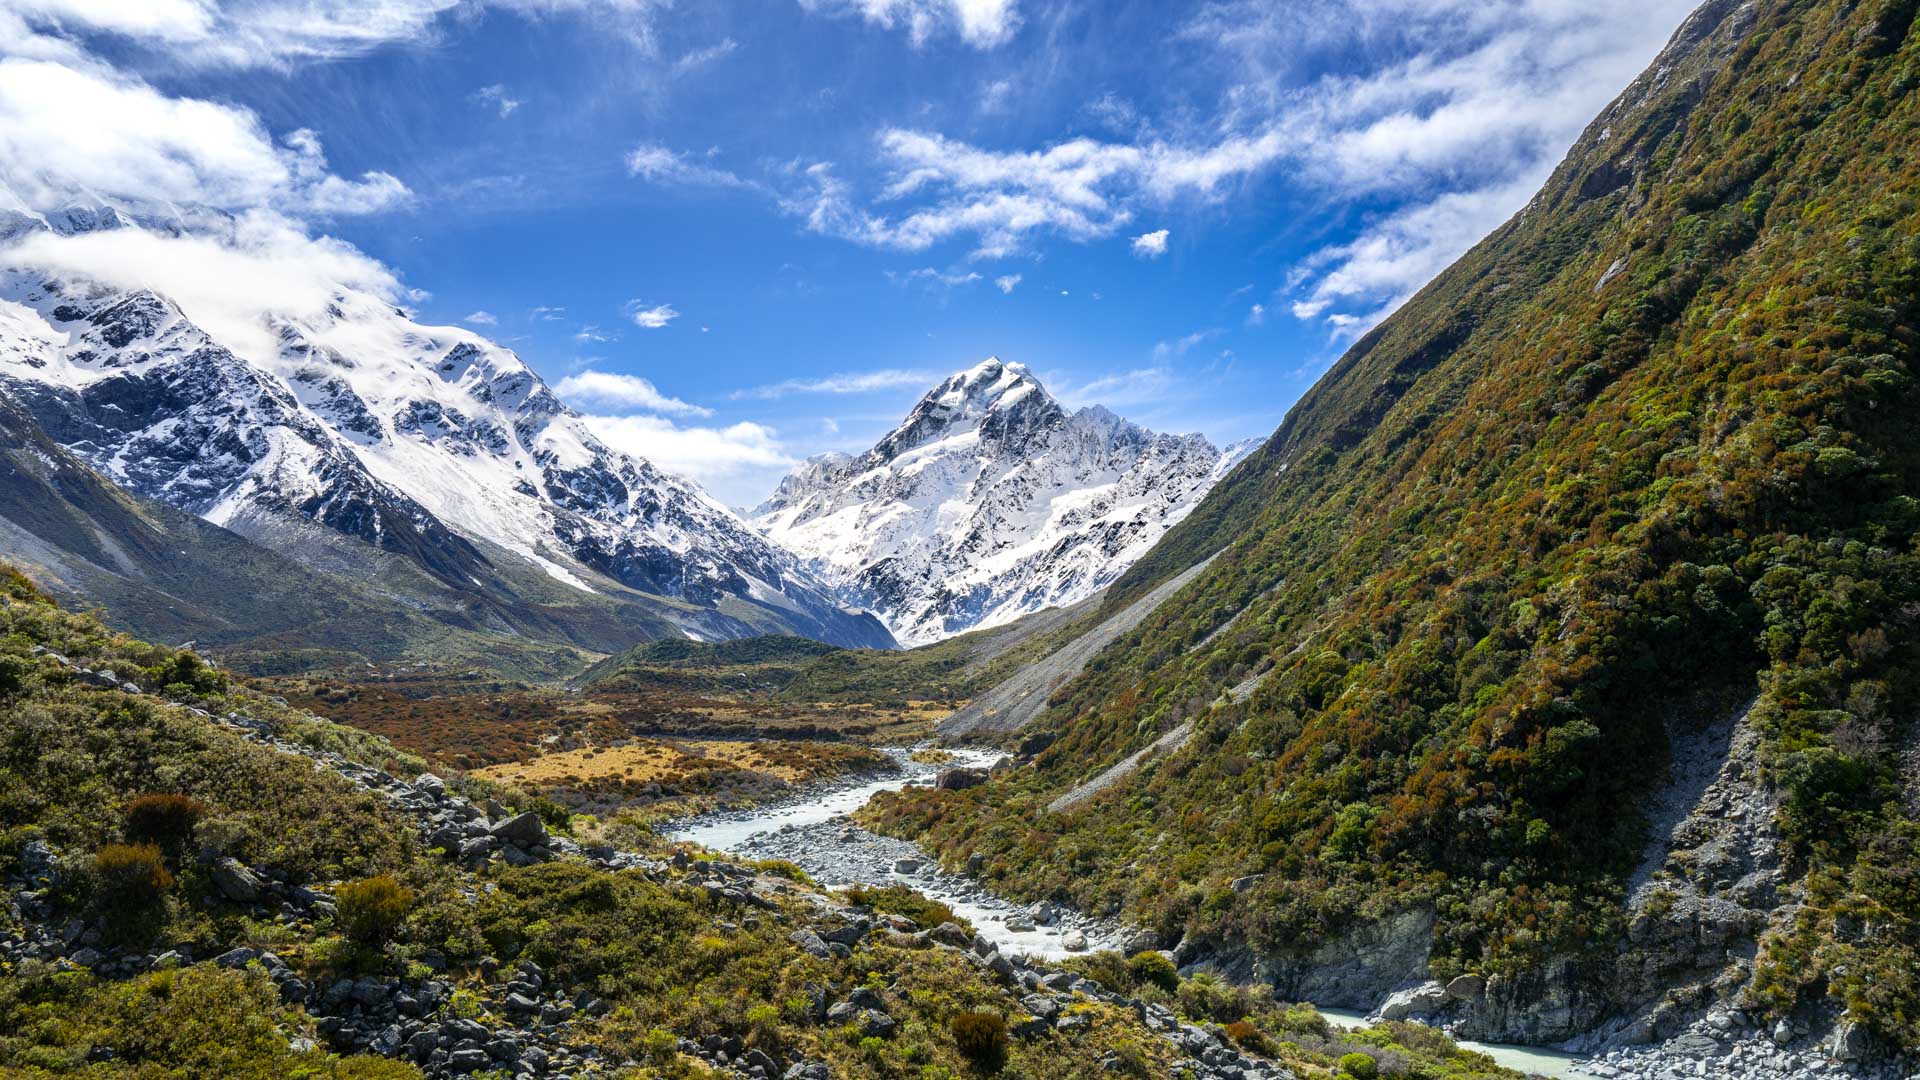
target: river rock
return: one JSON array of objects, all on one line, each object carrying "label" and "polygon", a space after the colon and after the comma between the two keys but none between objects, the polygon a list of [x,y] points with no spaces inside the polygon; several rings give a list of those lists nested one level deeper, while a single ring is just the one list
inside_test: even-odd
[{"label": "river rock", "polygon": [[986,771],[974,768],[954,768],[939,772],[934,785],[939,790],[964,790],[982,785],[987,781],[988,775]]},{"label": "river rock", "polygon": [[1377,1010],[1377,1015],[1384,1020],[1397,1021],[1413,1016],[1430,1014],[1445,1006],[1450,999],[1447,987],[1436,981],[1430,981],[1417,986],[1399,991],[1389,996]]}]

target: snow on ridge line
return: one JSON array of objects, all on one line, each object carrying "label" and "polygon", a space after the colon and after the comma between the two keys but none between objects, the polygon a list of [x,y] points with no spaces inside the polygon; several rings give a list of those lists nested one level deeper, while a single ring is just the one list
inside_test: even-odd
[{"label": "snow on ridge line", "polygon": [[797,552],[839,589],[844,600],[874,610],[904,645],[923,644],[972,629],[1002,624],[1040,608],[1073,603],[1108,585],[1138,559],[1257,443],[1240,443],[1222,452],[1202,437],[1155,434],[1095,404],[1070,413],[1023,366],[990,358],[929,390],[897,427],[863,455],[817,456],[792,473],[750,518],[769,538]]}]

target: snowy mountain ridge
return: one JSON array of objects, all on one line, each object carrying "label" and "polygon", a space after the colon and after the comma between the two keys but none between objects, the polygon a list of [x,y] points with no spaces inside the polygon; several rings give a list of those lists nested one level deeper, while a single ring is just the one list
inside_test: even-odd
[{"label": "snowy mountain ridge", "polygon": [[[513,352],[463,328],[422,326],[379,296],[343,286],[320,315],[270,317],[271,355],[239,355],[163,295],[48,274],[0,255],[0,391],[27,410],[49,435],[119,485],[278,547],[311,525],[408,558],[454,589],[499,594],[501,561],[523,560],[569,590],[594,596],[646,594],[650,636],[663,632],[660,619],[687,636],[713,639],[773,631],[798,633],[845,645],[888,647],[894,642],[871,616],[847,610],[788,553],[770,543],[693,483],[607,446]],[[147,228],[147,223],[108,205],[46,214],[0,213],[0,237]]]},{"label": "snowy mountain ridge", "polygon": [[1084,598],[1114,580],[1187,513],[1216,481],[1257,443],[1248,442],[1220,451],[1200,435],[1158,435],[1094,405],[1071,412],[1052,397],[1025,366],[993,357],[944,381],[925,395],[901,423],[864,454],[816,456],[786,478],[750,518],[768,537],[805,557],[814,571],[840,588],[844,599],[875,610],[904,645],[922,644]]}]

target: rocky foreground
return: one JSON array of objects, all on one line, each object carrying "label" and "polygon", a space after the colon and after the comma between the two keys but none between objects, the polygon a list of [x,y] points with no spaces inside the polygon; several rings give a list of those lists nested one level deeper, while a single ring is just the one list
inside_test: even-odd
[{"label": "rocky foreground", "polygon": [[[578,843],[549,833],[538,816],[464,798],[433,774],[407,780],[280,736],[265,721],[238,714],[217,715],[185,706],[212,723],[281,753],[297,756],[383,798],[392,809],[412,819],[423,841],[461,868],[476,869],[493,859],[519,866],[558,859],[581,859],[601,869],[642,873],[652,882],[700,888],[740,920],[717,922],[717,933],[791,917],[779,901],[799,898],[808,913],[788,935],[797,946],[821,958],[843,957],[872,936],[893,944],[958,952],[1014,990],[1027,1016],[1010,1018],[1016,1039],[1086,1027],[1095,1021],[1076,1002],[1095,1001],[1132,1010],[1183,1057],[1174,1073],[1192,1080],[1278,1080],[1292,1073],[1240,1052],[1217,1027],[1184,1023],[1162,1006],[1111,993],[1096,983],[1000,948],[955,922],[925,929],[902,917],[871,911],[729,858],[701,858],[685,850],[659,857]],[[338,979],[326,985],[311,985],[274,953],[245,947],[203,957],[184,947],[153,952],[112,950],[100,919],[57,922],[52,918],[60,851],[34,840],[4,886],[14,925],[0,936],[0,959],[11,965],[31,960],[111,978],[207,961],[238,969],[257,965],[277,987],[284,1002],[301,1005],[334,1051],[411,1059],[430,1077],[457,1077],[485,1071],[531,1077],[580,1078],[639,1066],[639,1062],[610,1060],[589,1038],[592,1022],[609,1007],[584,987],[560,985],[535,964],[482,961],[477,982],[447,971],[444,959],[429,953],[424,974]],[[292,925],[333,914],[334,897],[327,891],[288,884],[277,871],[224,859],[208,867],[221,896],[257,920]],[[679,1051],[729,1075],[765,1080],[828,1080],[828,1063],[797,1057],[780,1061],[733,1038],[679,1039]],[[816,986],[809,1006],[816,1023],[858,1027],[863,1036],[885,1037],[894,1027],[887,991],[858,987],[838,1001]],[[107,672],[76,668],[78,680],[138,695],[142,689]],[[476,900],[487,883],[469,877],[462,886]]]}]

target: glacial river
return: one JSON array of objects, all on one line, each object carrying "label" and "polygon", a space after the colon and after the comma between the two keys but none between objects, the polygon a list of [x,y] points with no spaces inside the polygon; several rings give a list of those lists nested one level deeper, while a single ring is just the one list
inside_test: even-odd
[{"label": "glacial river", "polygon": [[[951,907],[1003,951],[1055,960],[1072,954],[1064,945],[1065,931],[1076,927],[1087,936],[1090,950],[1111,947],[1118,928],[1080,920],[1064,926],[1011,930],[1006,921],[1026,909],[987,893],[967,879],[940,873],[930,862],[910,873],[895,872],[900,858],[920,855],[910,844],[874,835],[844,819],[879,792],[929,784],[939,770],[951,767],[989,767],[1000,755],[996,752],[956,748],[953,761],[938,766],[909,761],[905,751],[888,750],[903,766],[900,773],[834,789],[817,796],[743,812],[720,812],[670,826],[667,835],[741,857],[789,859],[827,885],[906,883]],[[1579,1056],[1542,1049],[1461,1041],[1459,1045],[1488,1055],[1504,1067],[1549,1077],[1586,1080],[1592,1075],[1578,1069]],[[1364,1015],[1334,1008],[1319,1011],[1339,1027],[1366,1027]]]}]

